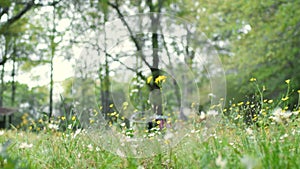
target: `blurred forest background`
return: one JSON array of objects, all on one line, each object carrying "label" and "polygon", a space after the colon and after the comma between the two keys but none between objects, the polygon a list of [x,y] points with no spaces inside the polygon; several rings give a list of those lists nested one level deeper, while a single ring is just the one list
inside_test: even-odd
[{"label": "blurred forest background", "polygon": [[[197,69],[194,59],[198,44],[193,38],[197,32],[203,32],[207,38],[207,43],[211,44],[218,53],[225,71],[227,85],[226,104],[232,100],[239,101],[244,100],[257,94],[253,84],[248,81],[254,77],[260,85],[264,85],[264,96],[270,99],[283,97],[287,89],[285,80],[290,79],[291,91],[289,99],[291,106],[297,103],[298,99],[297,91],[300,87],[300,0],[251,0],[232,0],[220,1],[198,0],[91,0],[84,1],[76,0],[65,1],[61,0],[0,0],[0,107],[10,107],[18,109],[14,119],[16,125],[21,121],[21,117],[25,112],[36,119],[45,113],[47,116],[62,115],[66,112],[70,112],[74,104],[74,98],[81,98],[77,101],[83,107],[93,102],[91,96],[96,96],[96,101],[104,114],[110,112],[112,101],[110,97],[116,91],[122,91],[123,84],[119,83],[114,86],[115,91],[110,90],[110,85],[115,83],[113,77],[115,68],[111,62],[117,62],[122,65],[122,53],[109,53],[96,40],[92,40],[90,35],[105,35],[105,24],[121,17],[140,13],[159,12],[178,17],[188,22],[186,23],[158,23],[168,25],[177,24],[187,31],[187,35],[183,41],[185,46],[169,39],[165,40],[163,36],[157,34],[137,36],[131,36],[131,41],[136,51],[148,48],[153,50],[151,61],[153,67],[160,62],[154,58],[160,54],[153,48],[163,48],[170,56],[174,53],[178,55],[183,54],[185,63]],[[98,80],[91,79],[84,74],[77,73],[75,76],[67,72],[69,67],[75,69],[79,53],[87,46],[105,56],[98,70]],[[206,104],[210,101],[205,99],[209,93],[209,78],[200,75],[195,77]],[[76,92],[72,89],[75,77],[82,80]],[[134,79],[138,82],[147,79],[145,74],[141,74]],[[140,25],[127,25],[129,30]],[[132,100],[141,101],[137,96],[133,96]],[[157,21],[158,15],[150,20]],[[90,91],[91,85],[96,91]],[[131,92],[136,89],[131,86]],[[144,109],[148,105],[141,105]],[[172,98],[172,93],[168,97]],[[154,75],[154,71],[150,72]]]}]

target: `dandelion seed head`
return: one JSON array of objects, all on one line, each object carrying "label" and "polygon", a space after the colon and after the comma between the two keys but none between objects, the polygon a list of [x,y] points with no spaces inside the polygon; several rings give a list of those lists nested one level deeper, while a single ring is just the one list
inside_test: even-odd
[{"label": "dandelion seed head", "polygon": [[219,154],[215,161],[215,164],[222,169],[226,167],[227,162],[224,158],[223,160],[221,154]]},{"label": "dandelion seed head", "polygon": [[257,160],[254,158],[250,156],[246,155],[244,155],[240,160],[243,165],[248,169],[250,169],[254,168],[257,164]]}]

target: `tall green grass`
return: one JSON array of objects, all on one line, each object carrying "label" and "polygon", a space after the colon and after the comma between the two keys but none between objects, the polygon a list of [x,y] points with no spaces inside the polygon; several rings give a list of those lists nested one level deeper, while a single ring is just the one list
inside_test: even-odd
[{"label": "tall green grass", "polygon": [[[290,110],[286,107],[288,100],[289,92],[276,100],[272,100],[263,98],[263,90],[260,90],[258,100],[245,100],[244,102],[234,103],[224,109],[220,110],[218,117],[206,115],[205,121],[202,117],[196,117],[195,122],[190,124],[190,129],[177,145],[168,148],[166,152],[157,153],[156,155],[143,158],[121,157],[108,151],[101,145],[96,143],[88,137],[86,130],[79,129],[75,130],[70,124],[74,126],[76,118],[72,117],[64,130],[52,126],[46,121],[44,125],[39,125],[39,131],[30,129],[26,130],[15,129],[7,130],[1,130],[0,135],[0,142],[2,146],[0,150],[0,168],[100,168],[209,168],[299,168],[300,164],[300,130],[299,105]],[[259,84],[255,84],[259,88]],[[97,139],[96,136],[92,139]]]}]

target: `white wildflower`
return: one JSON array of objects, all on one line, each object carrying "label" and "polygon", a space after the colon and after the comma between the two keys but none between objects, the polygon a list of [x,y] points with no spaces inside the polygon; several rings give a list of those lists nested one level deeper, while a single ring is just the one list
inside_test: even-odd
[{"label": "white wildflower", "polygon": [[253,135],[253,130],[251,128],[247,128],[246,131],[248,135]]},{"label": "white wildflower", "polygon": [[30,148],[34,145],[33,144],[29,144],[24,142],[20,144],[19,147],[21,149]]},{"label": "white wildflower", "polygon": [[3,135],[4,135],[4,130],[0,130],[0,136]]},{"label": "white wildflower", "polygon": [[271,117],[269,118],[278,123],[282,123],[284,121],[288,120],[288,119],[293,113],[289,111],[284,112],[286,111],[284,111],[280,108],[276,108],[273,112]]},{"label": "white wildflower", "polygon": [[76,138],[76,137],[79,133],[80,135],[81,129],[77,129],[74,134],[73,137],[73,139]]},{"label": "white wildflower", "polygon": [[212,93],[209,93],[208,96],[211,97],[215,98],[217,96]]},{"label": "white wildflower", "polygon": [[123,152],[119,149],[117,149],[116,154],[119,156],[124,157],[125,156]]},{"label": "white wildflower", "polygon": [[291,113],[294,114],[296,116],[298,116],[299,112],[300,111],[295,111]]},{"label": "white wildflower", "polygon": [[51,122],[48,126],[49,129],[58,130],[59,128],[59,126],[55,124],[51,124]]},{"label": "white wildflower", "polygon": [[288,111],[284,112],[281,113],[283,114],[281,114],[284,119],[288,119],[292,114],[292,112]]},{"label": "white wildflower", "polygon": [[218,115],[218,111],[214,110],[210,110],[207,112],[207,116],[214,116]]},{"label": "white wildflower", "polygon": [[133,93],[137,93],[138,91],[138,89],[132,89],[131,92]]},{"label": "white wildflower", "polygon": [[68,130],[69,128],[71,131],[72,127],[72,124],[69,124],[68,126]]},{"label": "white wildflower", "polygon": [[142,166],[138,166],[137,169],[146,169]]},{"label": "white wildflower", "polygon": [[93,147],[90,143],[87,147],[89,150],[89,151],[93,151]]},{"label": "white wildflower", "polygon": [[288,134],[285,134],[281,136],[280,139],[280,140],[284,140],[283,139],[288,137]]},{"label": "white wildflower", "polygon": [[202,111],[201,110],[200,119],[202,120],[206,119],[204,118],[206,117],[204,112]]},{"label": "white wildflower", "polygon": [[155,133],[151,133],[147,136],[152,137],[156,136],[155,135]]}]

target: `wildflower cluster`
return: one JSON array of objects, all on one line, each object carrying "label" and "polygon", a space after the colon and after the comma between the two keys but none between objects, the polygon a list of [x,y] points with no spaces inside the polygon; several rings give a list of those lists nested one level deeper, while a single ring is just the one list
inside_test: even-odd
[{"label": "wildflower cluster", "polygon": [[[291,110],[289,110],[289,99],[292,94],[290,91],[290,81],[289,79],[284,82],[287,84],[287,92],[281,98],[277,99],[268,99],[264,98],[264,91],[266,90],[266,86],[260,87],[255,78],[251,78],[249,82],[253,82],[259,94],[253,96],[252,98],[246,101],[235,103],[230,101],[229,107],[223,109],[223,113],[233,122],[236,124],[252,124],[254,123],[260,126],[265,127],[271,124],[286,124],[297,123],[299,120],[299,103]],[[300,99],[300,90],[298,93]]]},{"label": "wildflower cluster", "polygon": [[24,113],[21,118],[22,120],[20,124],[16,126],[17,129],[33,131],[37,132],[44,131],[63,131],[67,129],[71,130],[73,129],[80,128],[80,123],[78,117],[74,115],[66,116],[58,116],[52,117],[49,119],[47,115],[43,115],[39,118],[36,119],[36,118],[31,117],[28,113]]},{"label": "wildflower cluster", "polygon": [[162,85],[163,82],[164,84],[165,80],[166,82],[167,76],[161,75],[156,78],[154,79],[153,78],[153,76],[149,76],[147,79],[147,84],[149,84],[153,83],[153,80],[154,80],[154,83],[160,86]]}]

